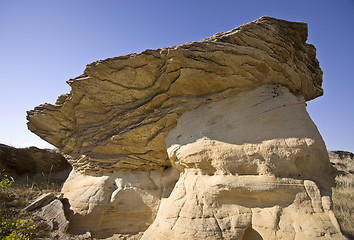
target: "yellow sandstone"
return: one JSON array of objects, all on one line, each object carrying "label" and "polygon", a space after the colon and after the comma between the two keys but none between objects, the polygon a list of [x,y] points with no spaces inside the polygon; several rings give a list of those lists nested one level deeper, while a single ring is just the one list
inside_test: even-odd
[{"label": "yellow sandstone", "polygon": [[47,104],[41,105],[28,112],[28,128],[42,138],[59,148],[73,166],[73,170],[63,187],[62,191],[68,202],[67,214],[70,218],[69,231],[76,233],[91,232],[93,237],[109,237],[117,233],[122,234],[144,232],[142,239],[150,240],[179,239],[238,239],[242,240],[301,239],[346,239],[341,233],[336,219],[331,209],[331,187],[334,182],[335,173],[329,161],[325,145],[316,127],[306,111],[306,101],[322,95],[322,72],[317,61],[315,48],[307,42],[307,27],[305,23],[290,22],[267,17],[263,17],[255,21],[196,42],[103,60],[89,64],[82,75],[67,82],[72,88],[70,93],[59,97],[55,105]]}]

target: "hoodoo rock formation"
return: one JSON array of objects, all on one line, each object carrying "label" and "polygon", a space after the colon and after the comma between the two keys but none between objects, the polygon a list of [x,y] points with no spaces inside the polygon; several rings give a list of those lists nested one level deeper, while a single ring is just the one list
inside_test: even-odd
[{"label": "hoodoo rock formation", "polygon": [[331,187],[334,181],[335,173],[329,161],[325,145],[316,127],[306,111],[306,101],[322,95],[322,72],[316,57],[315,48],[307,43],[307,24],[290,22],[267,17],[263,17],[255,21],[226,32],[216,34],[201,41],[98,61],[88,65],[82,75],[67,82],[72,88],[70,93],[59,97],[55,105],[47,104],[41,105],[28,112],[28,128],[42,138],[59,148],[74,168],[61,190],[68,200],[70,221],[69,232],[90,232],[97,237],[108,237],[115,233],[136,233],[145,231],[141,239],[344,239],[331,208]]}]

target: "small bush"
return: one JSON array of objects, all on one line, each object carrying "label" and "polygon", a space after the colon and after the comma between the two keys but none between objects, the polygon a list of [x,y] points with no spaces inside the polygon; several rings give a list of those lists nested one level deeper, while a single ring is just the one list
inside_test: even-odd
[{"label": "small bush", "polygon": [[7,240],[27,240],[34,239],[35,236],[34,231],[35,229],[34,218],[29,218],[25,220],[18,219],[8,218],[5,216],[2,217],[0,237]]},{"label": "small bush", "polygon": [[3,172],[5,172],[4,168],[0,173],[0,187],[2,188],[11,187],[11,186],[13,182],[14,181],[12,177],[10,177],[6,174]]}]

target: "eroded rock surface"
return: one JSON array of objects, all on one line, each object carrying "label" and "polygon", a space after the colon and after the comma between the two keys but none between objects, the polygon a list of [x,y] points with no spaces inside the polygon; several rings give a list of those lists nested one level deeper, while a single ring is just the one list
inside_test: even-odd
[{"label": "eroded rock surface", "polygon": [[70,93],[59,97],[56,105],[44,104],[28,112],[29,129],[58,148],[72,159],[71,163],[77,170],[87,172],[117,169],[135,169],[150,170],[170,166],[164,141],[167,132],[175,126],[177,118],[183,113],[209,101],[213,101],[243,92],[264,84],[279,84],[287,87],[291,92],[301,94],[307,101],[323,94],[321,87],[322,74],[315,56],[315,47],[306,43],[307,35],[307,25],[302,23],[292,23],[265,17],[225,33],[221,33],[197,42],[191,42],[179,46],[153,50],[147,50],[139,54],[132,54],[104,60],[89,64],[82,75],[68,82],[72,89]]},{"label": "eroded rock surface", "polygon": [[145,233],[142,239],[294,239],[344,239],[336,219],[331,209],[331,190],[334,174],[322,139],[306,111],[304,99],[289,92],[287,88],[274,85],[264,85],[246,93],[204,105],[183,114],[178,120],[177,126],[171,130],[166,138],[169,156],[173,164],[183,173],[169,198],[162,201],[156,220]]},{"label": "eroded rock surface", "polygon": [[82,75],[67,82],[72,88],[70,93],[59,97],[55,105],[47,104],[41,105],[28,112],[29,129],[61,150],[67,157],[74,168],[62,190],[68,202],[67,213],[70,217],[69,231],[81,233],[92,232],[94,237],[107,237],[114,234],[136,234],[145,230],[142,239],[344,239],[331,208],[331,187],[334,182],[335,173],[329,161],[325,145],[316,127],[306,112],[306,101],[322,95],[322,73],[315,55],[315,48],[307,42],[307,24],[290,22],[267,17],[262,18],[224,33],[216,34],[201,41],[98,61],[88,65]]},{"label": "eroded rock surface", "polygon": [[152,171],[118,171],[100,176],[90,176],[81,174],[75,171],[72,171],[62,189],[65,198],[69,200],[68,213],[68,217],[70,221],[69,231],[82,234],[88,231],[92,232],[95,237],[108,237],[115,233],[138,233],[146,230],[156,217],[161,198],[168,197],[179,177],[179,172],[175,169],[170,168],[166,170],[161,169]]}]

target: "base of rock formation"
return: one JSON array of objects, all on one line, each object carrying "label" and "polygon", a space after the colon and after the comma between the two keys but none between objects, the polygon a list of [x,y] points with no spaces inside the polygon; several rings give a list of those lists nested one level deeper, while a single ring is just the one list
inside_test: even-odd
[{"label": "base of rock formation", "polygon": [[123,171],[97,176],[90,176],[79,173],[73,170],[64,184],[62,191],[67,202],[67,212],[70,219],[69,231],[73,233],[84,233],[88,231],[95,237],[107,237],[111,236],[115,233],[127,234],[145,231],[154,220],[159,207],[160,199],[169,195],[179,177],[179,171],[172,168],[164,170],[148,171]]},{"label": "base of rock formation", "polygon": [[346,239],[341,235],[339,226],[331,208],[330,196],[322,196],[315,182],[308,180],[299,180],[262,176],[202,175],[197,172],[188,170],[178,181],[174,190],[169,198],[162,200],[160,208],[154,223],[144,234],[143,239],[237,239],[242,240],[275,239]]}]

